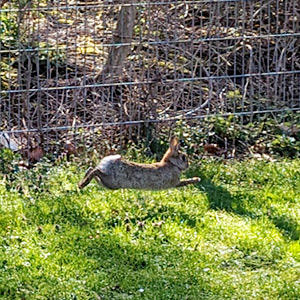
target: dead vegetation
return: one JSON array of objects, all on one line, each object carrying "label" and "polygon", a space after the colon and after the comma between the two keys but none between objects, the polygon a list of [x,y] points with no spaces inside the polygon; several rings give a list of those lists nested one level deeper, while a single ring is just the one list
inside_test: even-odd
[{"label": "dead vegetation", "polygon": [[[256,115],[251,115],[253,111],[292,109],[299,107],[299,45],[296,34],[299,17],[297,10],[297,1],[271,1],[201,2],[162,4],[139,4],[135,1],[126,1],[127,5],[119,5],[125,1],[25,1],[20,10],[13,10],[16,6],[13,1],[0,4],[5,12],[1,13],[2,23],[5,18],[17,21],[16,29],[8,31],[9,26],[3,27],[1,46],[1,130],[20,131],[14,137],[28,153],[40,147],[44,151],[59,151],[80,145],[98,147],[105,151],[113,145],[126,146],[129,140],[138,141],[140,136],[149,138],[149,132],[158,136],[179,119],[193,119],[208,115],[235,113],[249,113],[245,120],[249,123]],[[6,32],[8,39],[2,39]],[[148,130],[152,125],[156,130]],[[150,125],[153,120],[159,121]]]}]

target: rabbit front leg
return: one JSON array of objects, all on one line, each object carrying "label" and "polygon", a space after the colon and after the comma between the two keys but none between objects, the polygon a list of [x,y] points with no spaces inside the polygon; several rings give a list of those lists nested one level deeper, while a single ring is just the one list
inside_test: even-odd
[{"label": "rabbit front leg", "polygon": [[202,180],[198,177],[193,177],[193,178],[182,180],[176,185],[176,187],[180,187],[192,184],[198,183]]}]

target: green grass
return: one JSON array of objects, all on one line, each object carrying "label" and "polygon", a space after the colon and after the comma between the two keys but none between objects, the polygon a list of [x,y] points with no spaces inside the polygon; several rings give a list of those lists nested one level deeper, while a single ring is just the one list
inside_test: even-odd
[{"label": "green grass", "polygon": [[17,172],[13,177],[0,179],[0,299],[299,299],[300,273],[299,269],[300,249],[299,240],[300,230],[299,226],[300,160],[269,162],[250,160],[239,162],[219,162],[205,160],[198,166],[192,166],[185,176],[201,176],[202,184],[158,192],[121,190],[111,191],[100,188],[94,182],[83,191],[77,191],[76,184],[84,172],[72,163],[48,169],[41,165],[34,170]]}]

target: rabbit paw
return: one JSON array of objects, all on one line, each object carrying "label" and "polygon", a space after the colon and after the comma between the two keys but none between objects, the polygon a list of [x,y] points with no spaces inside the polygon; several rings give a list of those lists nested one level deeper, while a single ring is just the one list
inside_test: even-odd
[{"label": "rabbit paw", "polygon": [[201,182],[201,178],[197,177],[194,177],[192,178],[196,183]]}]

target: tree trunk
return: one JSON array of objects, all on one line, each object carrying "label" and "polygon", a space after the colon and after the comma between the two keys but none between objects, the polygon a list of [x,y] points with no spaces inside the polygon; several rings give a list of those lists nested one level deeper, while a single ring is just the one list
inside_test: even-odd
[{"label": "tree trunk", "polygon": [[115,75],[122,74],[122,70],[123,66],[131,48],[131,43],[133,35],[133,31],[135,23],[136,13],[136,6],[132,5],[133,6],[122,6],[119,13],[118,17],[117,26],[113,39],[113,44],[116,44],[110,48],[109,54],[105,65],[103,69],[98,78],[104,80],[109,78],[113,79]]}]

